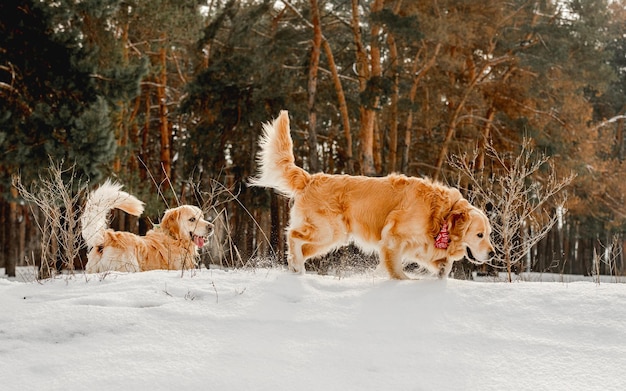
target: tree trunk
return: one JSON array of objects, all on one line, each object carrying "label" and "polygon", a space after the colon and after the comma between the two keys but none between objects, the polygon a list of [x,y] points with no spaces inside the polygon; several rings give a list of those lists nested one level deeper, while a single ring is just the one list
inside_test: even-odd
[{"label": "tree trunk", "polygon": [[411,108],[408,113],[406,121],[404,140],[404,147],[401,168],[401,172],[408,173],[408,165],[412,132],[413,124],[413,110],[412,108],[415,102],[418,85],[427,72],[435,63],[435,61],[441,48],[441,42],[435,48],[434,54],[432,56],[419,72],[418,71],[419,58],[421,50],[417,52],[413,62],[412,72],[411,74],[416,75],[413,80],[409,94],[409,98],[411,103]]},{"label": "tree trunk", "polygon": [[148,160],[149,156],[149,147],[151,114],[150,110],[151,104],[151,95],[149,87],[145,87],[145,106],[143,130],[142,131],[141,146],[139,154],[141,160],[140,171],[141,175],[140,176],[142,180],[146,180],[149,176],[150,166]]},{"label": "tree trunk", "polygon": [[625,275],[624,274],[624,245],[626,244],[624,241],[624,234],[620,234],[619,237],[619,250],[617,254],[617,274],[615,275],[621,276]]},{"label": "tree trunk", "polygon": [[[321,42],[323,47],[328,61],[328,67],[331,73],[334,86],[338,101],[344,133],[346,143],[345,147],[346,169],[349,174],[354,173],[353,164],[352,139],[350,124],[350,119],[344,91],[341,82],[330,44],[321,31],[321,22],[319,23]],[[310,27],[315,30],[314,24],[305,19],[297,9],[289,2],[285,2],[286,7],[296,14]],[[314,7],[317,14],[317,18],[319,21],[319,12],[318,7]],[[353,7],[356,5],[353,1]],[[274,26],[273,31],[277,28]]]},{"label": "tree trunk", "polygon": [[[113,171],[118,174],[125,171],[128,163],[126,160],[125,154],[120,154],[119,151],[123,151],[127,144],[129,137],[129,126],[133,126],[133,117],[137,110],[137,106],[135,103],[135,110],[131,116],[131,118],[127,118],[127,111],[130,105],[128,101],[118,102],[121,107],[115,129],[118,148],[118,153],[115,154],[115,158],[113,164]],[[129,62],[128,45],[122,45],[122,60],[125,67]],[[121,42],[128,42],[129,38],[128,34],[129,24],[127,23],[122,26]],[[120,131],[122,132],[122,136],[120,138]]]},{"label": "tree trunk", "polygon": [[[391,32],[387,30],[387,42],[389,49],[389,58],[391,77],[393,81],[393,87],[391,96],[390,113],[390,118],[388,119],[389,139],[389,152],[387,160],[387,165],[386,169],[387,173],[395,172],[397,169],[398,132],[398,108],[400,92],[399,85],[399,76],[398,67],[399,63],[397,46],[395,38]],[[402,4],[402,0],[398,0],[395,4],[393,10],[394,15],[397,15],[400,10]]]},{"label": "tree trunk", "polygon": [[[359,81],[359,92],[364,91],[367,86],[367,81],[370,76],[369,68],[367,62],[367,54],[362,39],[360,28],[359,11],[358,0],[351,0],[352,12],[351,25],[354,37],[354,41],[356,49],[356,71]],[[361,175],[364,170],[364,164],[363,160],[367,158],[368,152],[372,150],[372,144],[368,138],[368,133],[365,128],[366,114],[363,107],[360,107],[359,142],[358,148],[359,172]],[[373,166],[373,162],[370,164]]]},{"label": "tree trunk", "polygon": [[[118,120],[115,125],[115,138],[117,145],[117,151],[120,151],[125,145],[124,141],[124,137],[120,137],[120,128],[124,126],[125,119],[126,107],[125,103],[121,103],[122,106],[117,116]],[[121,155],[119,153],[116,153],[112,164],[112,168],[113,172],[119,175],[121,171],[122,166]]]},{"label": "tree trunk", "polygon": [[561,273],[568,274],[572,274],[572,268],[571,247],[571,234],[572,228],[570,224],[564,224],[563,227],[563,244],[562,242],[563,249],[562,264]]},{"label": "tree trunk", "polygon": [[[369,133],[367,137],[371,137],[372,144],[371,151],[363,151],[371,155],[373,166],[365,165],[366,168],[365,175],[373,175],[380,174],[382,165],[382,138],[380,132],[380,128],[377,124],[377,109],[380,103],[380,98],[378,95],[373,103],[373,107],[365,107],[368,112],[368,118],[366,130]],[[379,38],[381,34],[382,28],[378,23],[372,23],[370,42],[370,66],[372,78],[382,78],[381,55],[380,43]],[[375,0],[371,5],[370,15],[383,10],[383,0]]]},{"label": "tree trunk", "polygon": [[481,139],[479,141],[479,154],[477,158],[476,169],[477,172],[481,172],[484,170],[485,156],[485,145],[488,141],[490,137],[491,124],[495,115],[496,110],[492,107],[490,107],[486,115],[485,122],[482,129]]},{"label": "tree trunk", "polygon": [[29,212],[27,206],[23,205],[20,205],[19,210],[19,237],[18,256],[16,261],[18,265],[23,265],[26,258],[26,233],[28,221],[27,216]]},{"label": "tree trunk", "polygon": [[16,277],[16,264],[19,254],[19,240],[17,227],[19,218],[19,205],[14,201],[17,195],[17,189],[13,186],[11,186],[11,191],[12,199],[9,203],[9,233],[8,237],[9,249],[8,256],[5,262],[5,268],[6,274],[10,277]]},{"label": "tree trunk", "polygon": [[[131,125],[130,138],[131,144],[136,148],[139,144],[138,142],[140,133],[138,124],[137,123],[137,116],[139,112],[141,104],[141,94],[135,98],[134,108],[132,112],[131,116],[128,121]],[[130,172],[137,172],[139,168],[137,157],[135,153],[130,153],[128,157],[128,168]]]},{"label": "tree trunk", "polygon": [[374,146],[374,112],[363,107],[360,110],[361,116],[361,120],[359,136],[359,152],[360,174],[363,175],[375,175],[374,158],[373,154]]},{"label": "tree trunk", "polygon": [[392,76],[393,80],[393,89],[391,97],[390,112],[390,116],[388,121],[389,137],[389,151],[386,169],[387,173],[395,172],[397,168],[398,131],[398,114],[399,92],[398,56],[397,48],[395,40],[392,34],[388,33],[387,43],[388,42]]},{"label": "tree trunk", "polygon": [[0,261],[0,267],[5,268],[5,274],[6,272],[5,264],[8,258],[9,248],[8,232],[10,231],[8,228],[8,205],[3,199],[0,203]]},{"label": "tree trunk", "polygon": [[[357,58],[356,65],[359,81],[359,91],[364,92],[368,86],[368,82],[372,76],[381,76],[380,59],[380,50],[377,39],[380,32],[380,26],[376,25],[372,25],[372,35],[370,43],[371,47],[370,52],[370,62],[368,58],[362,39],[360,28],[358,0],[352,0],[352,17],[351,24],[353,32]],[[373,103],[369,102],[368,106],[361,104],[360,108],[359,155],[360,173],[363,175],[372,175],[376,174],[374,163],[374,129],[375,113],[372,106],[376,107],[376,102]],[[371,11],[374,12],[382,9],[383,0],[375,0],[371,6]]]},{"label": "tree trunk", "polygon": [[159,113],[160,135],[160,159],[163,178],[167,179],[171,178],[171,136],[170,125],[168,119],[167,97],[166,93],[167,81],[167,52],[165,47],[167,40],[164,34],[163,37],[162,35],[163,45],[160,49],[159,55],[161,70],[157,86],[157,94]]},{"label": "tree trunk", "polygon": [[344,92],[331,48],[327,40],[323,40],[323,46],[328,62],[329,67],[331,71],[339,106],[344,133],[345,141],[345,147],[346,169],[348,174],[354,174],[353,163],[352,138],[348,108]]},{"label": "tree trunk", "polygon": [[583,274],[586,276],[590,276],[592,273],[592,268],[593,246],[590,239],[584,239],[582,238],[578,240],[579,243],[578,248],[579,252],[578,259],[582,260],[583,270]]},{"label": "tree trunk", "polygon": [[282,216],[282,197],[272,193],[270,196],[270,214],[271,218],[270,243],[270,247],[276,251],[277,261],[283,259],[285,250],[284,245],[285,240],[282,227],[284,228]]},{"label": "tree trunk", "polygon": [[317,151],[316,116],[315,103],[320,55],[320,51],[322,38],[321,24],[318,7],[317,0],[310,0],[312,17],[313,32],[313,36],[309,68],[308,81],[308,113],[309,117],[308,132],[309,160],[309,168],[311,172],[319,172],[319,161]]}]

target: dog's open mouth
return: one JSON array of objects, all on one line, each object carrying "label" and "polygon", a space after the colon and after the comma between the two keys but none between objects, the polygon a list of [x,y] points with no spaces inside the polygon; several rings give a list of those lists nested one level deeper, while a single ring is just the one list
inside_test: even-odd
[{"label": "dog's open mouth", "polygon": [[204,246],[206,242],[207,238],[207,237],[196,235],[191,232],[190,233],[192,239],[196,246],[200,248]]}]

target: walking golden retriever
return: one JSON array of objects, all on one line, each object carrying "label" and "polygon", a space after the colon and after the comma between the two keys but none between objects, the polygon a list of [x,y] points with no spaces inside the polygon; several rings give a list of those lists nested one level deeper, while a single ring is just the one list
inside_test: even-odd
[{"label": "walking golden retriever", "polygon": [[494,248],[490,241],[491,228],[488,219],[483,212],[470,204],[457,189],[448,187],[430,180],[394,174],[381,178],[348,175],[310,174],[295,165],[288,113],[283,110],[273,123],[264,125],[258,156],[258,174],[250,180],[250,185],[272,188],[291,199],[290,222],[287,231],[289,269],[298,273],[305,272],[305,261],[352,242],[366,252],[377,252],[381,263],[393,279],[408,279],[403,270],[403,261],[413,261],[441,278],[448,276],[454,262],[466,256],[475,263],[483,263],[494,256]]},{"label": "walking golden retriever", "polygon": [[213,232],[213,224],[205,220],[201,209],[195,206],[185,205],[167,210],[162,217],[160,224],[156,225],[143,237],[127,232],[117,232],[108,228],[110,210],[117,208],[137,217],[143,213],[144,204],[135,197],[121,190],[121,185],[107,181],[90,194],[81,217],[82,235],[89,249],[86,270],[89,274],[108,271],[117,271],[130,272],[163,269],[177,270],[195,268],[198,249],[205,245],[207,239]]}]

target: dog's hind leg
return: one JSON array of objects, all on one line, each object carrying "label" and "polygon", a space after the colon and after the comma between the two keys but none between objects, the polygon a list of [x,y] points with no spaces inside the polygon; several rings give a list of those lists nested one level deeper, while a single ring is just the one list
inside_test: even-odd
[{"label": "dog's hind leg", "polygon": [[290,231],[288,235],[288,254],[287,258],[289,271],[296,273],[304,274],[305,270],[305,265],[304,267],[305,260],[302,253],[302,241],[296,238],[297,235],[293,235],[294,231]]},{"label": "dog's hind leg", "polygon": [[346,238],[340,237],[337,230],[335,230],[330,226],[318,227],[308,224],[295,229],[289,229],[288,234],[288,243],[289,247],[288,264],[290,270],[297,273],[305,273],[305,263],[307,259],[326,254],[333,249],[345,242]]}]

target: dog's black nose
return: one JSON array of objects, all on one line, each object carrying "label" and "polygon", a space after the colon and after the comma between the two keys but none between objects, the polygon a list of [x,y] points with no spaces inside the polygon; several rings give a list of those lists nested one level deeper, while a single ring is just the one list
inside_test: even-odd
[{"label": "dog's black nose", "polygon": [[489,255],[489,258],[493,258],[495,255],[495,251],[490,251],[488,255]]}]

